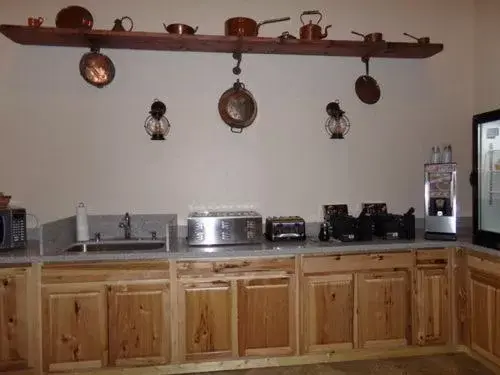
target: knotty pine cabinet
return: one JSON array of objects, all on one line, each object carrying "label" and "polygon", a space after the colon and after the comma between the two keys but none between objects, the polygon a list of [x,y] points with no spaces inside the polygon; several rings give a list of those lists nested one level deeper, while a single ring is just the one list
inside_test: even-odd
[{"label": "knotty pine cabinet", "polygon": [[[369,350],[420,345],[442,345],[451,343],[451,323],[454,318],[451,293],[451,249],[433,249],[410,251],[335,255],[315,254],[290,257],[213,260],[190,260],[138,262],[107,262],[43,265],[39,274],[40,298],[40,355],[44,372],[68,372],[102,368],[148,366],[237,359],[329,353],[361,349]],[[30,366],[29,348],[38,345],[28,333],[28,315],[39,310],[27,308],[27,269],[0,271],[0,369]],[[472,346],[495,358],[500,355],[500,342],[496,320],[500,318],[500,288],[498,266],[493,261],[486,269],[484,260],[467,260],[471,279],[467,283],[470,293],[472,319]]]},{"label": "knotty pine cabinet", "polygon": [[288,355],[295,353],[296,314],[295,297],[295,258],[276,258],[278,259],[233,260],[218,262],[187,261],[178,263],[179,282],[178,297],[179,321],[179,355],[181,361],[206,359]]},{"label": "knotty pine cabinet", "polygon": [[358,281],[358,309],[357,307],[358,317],[359,346],[363,348],[382,347],[395,347],[408,345],[411,335],[411,328],[410,279],[408,270],[391,271],[387,270],[370,272],[362,272],[357,275]]},{"label": "knotty pine cabinet", "polygon": [[106,367],[108,361],[107,354],[107,309],[106,286],[100,283],[95,285],[55,285],[42,288],[42,331],[44,367],[44,371],[69,371],[79,369]]},{"label": "knotty pine cabinet", "polygon": [[8,372],[21,369],[25,369],[29,367],[29,360],[28,311],[27,268],[0,268],[0,372]]},{"label": "knotty pine cabinet", "polygon": [[301,309],[301,351],[305,353],[338,351],[356,348],[381,348],[398,347],[416,344],[421,345],[444,344],[449,342],[451,322],[449,315],[451,304],[448,289],[450,273],[448,266],[449,249],[434,249],[422,251],[368,254],[318,256],[304,256],[302,262]]},{"label": "knotty pine cabinet", "polygon": [[470,344],[471,348],[483,356],[500,365],[500,262],[494,262],[490,260],[469,255],[468,257],[469,275],[469,283],[468,287],[470,316]]},{"label": "knotty pine cabinet", "polygon": [[159,263],[59,265],[49,266],[42,272],[42,337],[43,369],[47,372],[67,372],[111,366],[130,366],[164,364],[170,360],[170,282],[168,278],[168,265]]},{"label": "knotty pine cabinet", "polygon": [[451,342],[451,334],[453,317],[451,313],[452,309],[452,300],[450,295],[451,271],[450,251],[446,249],[440,250],[437,249],[433,250],[424,250],[417,252],[416,259],[417,261],[414,292],[415,298],[414,316],[415,328],[415,343],[418,345],[433,345],[446,344]]},{"label": "knotty pine cabinet", "polygon": [[131,283],[108,286],[108,322],[109,344],[109,357],[110,365],[129,366],[151,364],[162,364],[168,362],[170,357],[170,337],[169,320],[170,316],[169,281],[154,281],[150,283]]},{"label": "knotty pine cabinet", "polygon": [[304,276],[301,290],[302,304],[302,311],[303,349],[304,353],[321,352],[329,352],[334,350],[351,349],[355,346],[354,329],[354,301],[355,297],[354,277],[353,273],[340,273],[336,274]]},{"label": "knotty pine cabinet", "polygon": [[233,348],[234,335],[232,322],[235,311],[233,300],[235,293],[230,281],[182,281],[178,284],[179,290],[178,304],[179,314],[179,340],[182,357],[187,361],[214,358],[231,358],[236,352]]},{"label": "knotty pine cabinet", "polygon": [[237,319],[239,356],[263,356],[290,355],[294,353],[295,331],[296,320],[294,300],[295,282],[295,277],[277,275],[277,277],[268,277],[261,279],[252,279],[238,280],[238,293],[237,297],[238,303]]}]

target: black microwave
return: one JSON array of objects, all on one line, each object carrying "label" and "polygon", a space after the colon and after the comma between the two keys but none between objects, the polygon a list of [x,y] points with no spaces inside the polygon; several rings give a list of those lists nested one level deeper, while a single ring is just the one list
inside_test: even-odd
[{"label": "black microwave", "polygon": [[27,243],[26,210],[22,208],[11,208],[0,208],[0,251],[3,250],[26,248]]}]

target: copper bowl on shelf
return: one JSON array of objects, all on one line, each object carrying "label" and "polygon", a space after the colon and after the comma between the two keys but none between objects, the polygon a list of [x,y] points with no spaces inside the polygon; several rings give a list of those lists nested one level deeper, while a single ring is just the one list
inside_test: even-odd
[{"label": "copper bowl on shelf", "polygon": [[74,5],[61,9],[57,14],[55,23],[57,28],[67,28],[84,29],[88,30],[92,29],[94,22],[93,16],[86,8],[79,6]]}]

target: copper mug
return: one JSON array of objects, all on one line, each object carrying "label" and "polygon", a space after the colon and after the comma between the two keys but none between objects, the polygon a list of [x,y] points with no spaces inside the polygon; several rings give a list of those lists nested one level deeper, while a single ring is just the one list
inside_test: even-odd
[{"label": "copper mug", "polygon": [[[303,25],[300,29],[300,39],[313,40],[318,40],[326,38],[328,34],[327,30],[333,25],[326,26],[323,34],[322,31],[321,26],[319,26],[319,23],[322,19],[322,15],[319,11],[315,10],[305,11],[301,14],[300,18]],[[305,24],[303,18],[306,15],[318,15],[319,18],[315,25],[310,19],[308,24]]]}]

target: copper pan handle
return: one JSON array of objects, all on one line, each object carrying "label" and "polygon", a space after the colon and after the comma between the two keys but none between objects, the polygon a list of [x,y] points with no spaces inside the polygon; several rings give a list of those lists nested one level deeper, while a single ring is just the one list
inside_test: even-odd
[{"label": "copper pan handle", "polygon": [[351,31],[351,33],[359,36],[365,37],[365,35],[355,31]]},{"label": "copper pan handle", "polygon": [[257,25],[257,30],[259,30],[260,26],[264,25],[265,24],[274,23],[279,22],[288,21],[292,18],[288,17],[281,17],[283,18],[279,18],[267,20],[260,22]]},{"label": "copper pan handle", "polygon": [[413,39],[418,41],[420,39],[416,37],[405,32],[404,31],[403,35],[407,36]]}]

